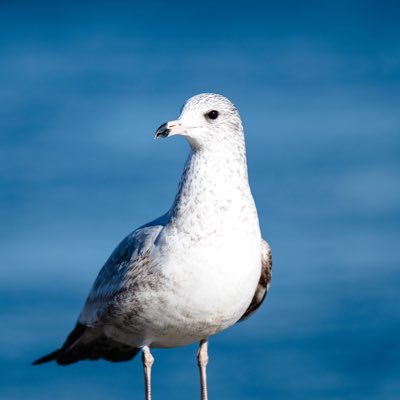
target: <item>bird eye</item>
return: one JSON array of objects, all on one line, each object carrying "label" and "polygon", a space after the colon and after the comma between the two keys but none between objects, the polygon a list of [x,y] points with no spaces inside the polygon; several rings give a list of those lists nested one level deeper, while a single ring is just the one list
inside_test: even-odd
[{"label": "bird eye", "polygon": [[215,120],[218,116],[219,115],[218,111],[214,110],[209,111],[207,114],[206,114],[209,119]]}]

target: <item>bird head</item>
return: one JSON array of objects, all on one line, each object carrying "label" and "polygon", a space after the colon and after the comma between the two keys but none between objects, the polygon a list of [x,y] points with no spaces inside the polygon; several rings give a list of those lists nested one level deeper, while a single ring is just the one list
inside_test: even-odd
[{"label": "bird head", "polygon": [[218,143],[230,142],[239,140],[243,141],[243,130],[241,120],[238,111],[232,103],[224,96],[217,94],[206,93],[194,96],[187,100],[183,106],[179,118],[162,124],[157,130],[155,134],[155,138],[168,137],[176,135],[184,136],[188,141],[192,147],[197,148],[214,146]]}]

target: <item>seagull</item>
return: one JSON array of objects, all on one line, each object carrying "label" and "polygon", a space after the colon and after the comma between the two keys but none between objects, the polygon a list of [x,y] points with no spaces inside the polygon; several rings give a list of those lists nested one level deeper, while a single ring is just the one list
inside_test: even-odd
[{"label": "seagull", "polygon": [[91,289],[75,327],[60,348],[32,363],[35,365],[53,361],[60,365],[68,365],[78,361],[103,359],[115,362],[131,360],[141,350],[145,382],[145,399],[151,400],[151,370],[154,360],[150,348],[171,348],[199,342],[197,360],[200,374],[201,400],[207,400],[206,366],[208,362],[208,338],[247,318],[255,312],[264,300],[270,285],[272,269],[272,258],[270,246],[261,236],[256,206],[249,186],[243,126],[237,108],[225,97],[219,94],[205,93],[191,97],[183,106],[178,119],[162,124],[155,133],[155,139],[181,135],[187,140],[190,150],[173,204],[167,213],[133,231],[118,245],[102,268]]}]

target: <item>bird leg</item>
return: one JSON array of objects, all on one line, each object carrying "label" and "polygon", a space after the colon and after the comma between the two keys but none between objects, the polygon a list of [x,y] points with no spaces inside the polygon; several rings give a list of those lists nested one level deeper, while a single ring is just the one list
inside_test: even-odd
[{"label": "bird leg", "polygon": [[154,362],[154,358],[150,352],[150,350],[148,346],[144,346],[143,348],[142,355],[142,361],[144,370],[145,384],[145,396],[146,400],[151,400],[151,368]]},{"label": "bird leg", "polygon": [[201,391],[201,400],[207,400],[208,398],[207,390],[206,367],[207,364],[209,359],[208,356],[208,339],[204,339],[200,341],[200,345],[197,353],[197,357],[200,375]]}]

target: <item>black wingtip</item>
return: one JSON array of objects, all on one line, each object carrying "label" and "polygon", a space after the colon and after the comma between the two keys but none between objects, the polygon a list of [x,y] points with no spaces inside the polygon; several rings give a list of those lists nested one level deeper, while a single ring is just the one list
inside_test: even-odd
[{"label": "black wingtip", "polygon": [[39,365],[48,362],[52,361],[56,361],[60,353],[60,350],[57,350],[53,352],[38,359],[32,362],[32,365]]}]

